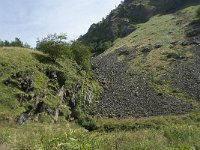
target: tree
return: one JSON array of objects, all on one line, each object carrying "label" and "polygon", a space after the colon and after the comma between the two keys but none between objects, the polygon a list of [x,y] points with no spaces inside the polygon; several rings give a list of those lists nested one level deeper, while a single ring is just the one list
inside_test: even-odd
[{"label": "tree", "polygon": [[4,43],[3,47],[4,46],[10,46],[10,45],[9,41],[5,40]]},{"label": "tree", "polygon": [[20,39],[21,38],[17,38],[16,36],[15,40],[10,42],[6,40],[4,41],[0,40],[0,46],[5,46],[8,47],[6,46],[19,47],[25,47],[23,43]]},{"label": "tree", "polygon": [[4,46],[4,42],[0,39],[0,46]]},{"label": "tree", "polygon": [[95,52],[98,54],[103,53],[103,52],[111,47],[112,47],[112,42],[110,41],[106,41],[108,42],[101,42],[97,45],[99,46],[95,48]]},{"label": "tree", "polygon": [[65,34],[59,34],[61,35],[53,34],[49,34],[49,35],[41,40],[38,40],[37,42],[36,49],[45,53],[49,55],[50,58],[54,61],[55,61],[59,58],[63,58],[63,56],[68,56],[66,57],[71,58],[71,52],[69,44],[66,42],[67,38],[67,35]]},{"label": "tree", "polygon": [[72,54],[73,52],[73,57],[77,63],[78,65],[82,66],[83,69],[87,72],[89,72],[91,69],[91,60],[90,62],[91,57],[91,53],[90,49],[86,46],[79,42],[74,42],[71,46]]},{"label": "tree", "polygon": [[24,47],[23,43],[20,39],[16,37],[15,40],[10,43],[10,46],[19,47]]},{"label": "tree", "polygon": [[31,46],[27,43],[26,43],[22,46],[26,48],[31,48]]}]

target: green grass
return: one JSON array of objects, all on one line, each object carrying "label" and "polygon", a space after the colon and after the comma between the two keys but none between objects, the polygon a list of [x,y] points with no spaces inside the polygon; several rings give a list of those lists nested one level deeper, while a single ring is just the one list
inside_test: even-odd
[{"label": "green grass", "polygon": [[[131,124],[137,124],[140,128],[133,130],[126,130],[118,129],[108,132],[103,131],[89,132],[86,130],[81,128],[75,124],[67,122],[64,124],[54,125],[34,123],[29,123],[22,126],[9,126],[5,124],[0,124],[0,149],[3,148],[9,150],[14,149],[18,150],[25,149],[35,150],[39,149],[44,150],[53,150],[55,149],[60,150],[64,149],[75,150],[92,150],[96,149],[101,150],[127,150],[131,149],[136,150],[141,149],[141,150],[145,149],[166,150],[173,149],[182,150],[180,149],[189,150],[193,148],[191,147],[196,147],[200,148],[200,129],[199,122],[189,120],[189,116],[179,116],[181,117],[172,117],[157,117],[150,119],[149,118],[119,120],[109,119],[104,120],[105,124],[111,123],[119,125],[120,122],[127,126]],[[147,126],[147,124],[154,124],[153,123],[161,126],[158,128],[152,128],[151,126]],[[141,128],[142,126],[146,128]]]}]

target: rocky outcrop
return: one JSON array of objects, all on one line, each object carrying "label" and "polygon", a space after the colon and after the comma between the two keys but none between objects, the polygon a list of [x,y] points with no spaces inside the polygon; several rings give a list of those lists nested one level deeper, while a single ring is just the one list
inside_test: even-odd
[{"label": "rocky outcrop", "polygon": [[31,77],[30,73],[26,72],[16,72],[18,73],[14,73],[10,78],[5,81],[4,82],[5,85],[11,87],[15,87],[27,93],[28,92],[32,92],[34,90],[33,83],[31,79]]},{"label": "rocky outcrop", "polygon": [[[84,107],[89,106],[93,98],[93,92],[88,89],[84,91],[83,96],[83,101],[81,102],[79,92],[83,86],[81,82],[77,83],[73,83],[72,88],[73,89],[69,89],[65,84],[66,80],[64,75],[62,71],[50,69],[49,68],[42,72],[48,79],[44,89],[37,89],[34,85],[33,77],[30,72],[17,72],[12,74],[8,79],[4,81],[4,84],[9,87],[16,88],[20,91],[22,91],[15,95],[18,100],[21,107],[25,107],[26,111],[18,115],[16,122],[19,126],[29,120],[39,121],[41,114],[45,114],[51,118],[51,122],[57,122],[60,115],[66,119],[71,119],[76,118],[76,110],[78,106],[83,103]],[[49,94],[50,95],[55,98],[52,100],[50,100]],[[52,101],[49,105],[48,101]]]},{"label": "rocky outcrop", "polygon": [[13,73],[8,79],[4,81],[4,84],[9,87],[16,88],[20,91],[15,95],[19,102],[19,106],[25,108],[25,111],[18,115],[16,119],[16,124],[21,125],[30,120],[35,121],[40,121],[42,116],[44,122],[44,120],[48,122],[55,123],[59,120],[59,116],[67,120],[71,120],[79,119],[80,113],[82,116],[89,112],[90,106],[95,98],[94,91],[90,86],[87,86],[80,80],[72,82],[67,87],[66,80],[66,76],[61,70],[50,68],[45,69],[40,71],[46,78],[44,89],[39,89],[35,87],[35,81],[33,80],[33,76],[31,72],[25,71]]}]

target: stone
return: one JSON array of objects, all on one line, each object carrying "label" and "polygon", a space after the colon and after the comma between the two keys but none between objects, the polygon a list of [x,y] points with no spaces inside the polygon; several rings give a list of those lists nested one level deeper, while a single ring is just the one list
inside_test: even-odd
[{"label": "stone", "polygon": [[161,44],[157,44],[153,47],[157,49],[158,48],[162,47],[162,45]]},{"label": "stone", "polygon": [[26,113],[22,113],[17,119],[17,125],[21,125],[28,120],[28,114]]},{"label": "stone", "polygon": [[141,49],[141,52],[146,53],[148,53],[152,50],[150,48],[146,47],[145,47]]}]

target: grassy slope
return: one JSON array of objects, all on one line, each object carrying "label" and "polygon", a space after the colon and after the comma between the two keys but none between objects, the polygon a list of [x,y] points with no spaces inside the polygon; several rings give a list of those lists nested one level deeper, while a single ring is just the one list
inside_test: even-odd
[{"label": "grassy slope", "polygon": [[[184,47],[180,45],[185,39],[185,29],[186,25],[196,18],[196,11],[199,6],[192,6],[179,11],[174,14],[165,15],[152,17],[149,21],[143,24],[139,24],[136,31],[132,32],[131,34],[124,38],[120,39],[120,38],[115,41],[114,46],[107,50],[105,54],[114,51],[114,50],[124,46],[136,49],[136,57],[130,64],[132,70],[137,71],[145,70],[150,71],[155,75],[157,75],[159,69],[159,74],[161,69],[166,70],[169,68],[169,60],[166,59],[166,55],[170,53],[175,53],[183,55],[189,58],[193,57],[190,47]],[[145,59],[141,49],[146,47],[152,49]],[[173,42],[176,42],[176,47],[171,48]],[[161,48],[153,48],[157,45],[161,45]]]},{"label": "grassy slope", "polygon": [[[36,123],[29,123],[22,126],[8,125],[1,122],[0,127],[0,149],[72,149],[85,149],[87,150],[100,149],[104,150],[117,149],[121,150],[126,149],[158,149],[162,150],[167,149],[183,149],[188,150],[196,146],[200,146],[200,112],[197,110],[189,114],[178,116],[165,116],[134,119],[110,119],[97,117],[95,120],[99,128],[99,132],[88,132],[74,124],[69,123],[57,125],[42,124]],[[137,47],[137,58],[130,63],[130,71],[140,71],[142,70],[149,71],[157,77],[160,77],[156,70],[161,67],[164,69],[162,73],[168,71],[169,67],[168,60],[165,59],[165,55],[170,52],[177,53],[186,56],[190,59],[192,59],[193,55],[189,50],[190,47],[185,47],[184,51],[180,45],[169,50],[170,43],[174,41],[174,40],[179,42],[184,40],[183,28],[192,19],[194,19],[194,13],[197,7],[189,7],[180,12],[185,13],[185,24],[181,27],[175,25],[176,20],[182,18],[173,15],[157,16],[153,17],[149,22],[139,25],[138,30],[125,38],[117,40],[113,48],[110,49],[110,52],[124,45],[130,47]],[[1,90],[0,99],[1,104],[0,108],[1,117],[16,115],[15,111],[23,112],[23,108],[13,109],[14,106],[18,103],[14,96],[16,90],[6,87],[1,83],[15,70],[23,70],[29,68],[35,70],[37,74],[37,78],[42,80],[38,84],[38,88],[42,88],[43,83],[47,82],[45,77],[37,71],[36,66],[41,64],[30,55],[30,50],[16,49],[11,51],[11,49],[1,48],[0,63],[1,66],[11,66],[9,67],[0,67],[4,75],[0,75],[0,86]],[[140,48],[149,46],[149,44],[153,45],[158,44],[163,44],[162,48],[154,49],[151,51],[145,62],[142,61],[143,55],[140,50]],[[69,71],[72,77],[77,74],[73,71]],[[138,70],[133,70],[136,66]],[[172,31],[169,35],[168,31]],[[111,132],[103,132],[105,131],[113,131]],[[157,24],[161,25],[158,28]]]},{"label": "grassy slope", "polygon": [[[1,72],[0,81],[0,87],[1,91],[0,98],[1,105],[0,106],[1,109],[0,114],[1,117],[5,117],[4,119],[6,119],[6,117],[10,118],[15,117],[13,116],[18,115],[24,111],[24,109],[17,106],[19,105],[19,104],[17,99],[15,95],[16,93],[21,92],[18,89],[5,86],[6,85],[2,83],[10,77],[12,73],[20,71],[28,70],[32,70],[33,72],[34,78],[36,78],[38,83],[40,84],[36,84],[37,88],[38,88],[42,89],[45,84],[42,84],[47,82],[47,79],[39,72],[38,71],[36,67],[37,66],[39,65],[39,62],[30,55],[31,51],[26,49],[16,48],[1,48],[0,62],[1,66],[0,68]],[[15,109],[17,107],[19,108]]]},{"label": "grassy slope", "polygon": [[[28,106],[34,105],[34,101],[28,101],[21,103],[19,102],[19,98],[17,98],[17,94],[23,94],[27,95],[32,93],[24,92],[18,88],[14,87],[5,86],[4,82],[11,77],[14,73],[21,72],[28,72],[33,83],[34,89],[33,94],[41,93],[46,95],[46,98],[39,98],[44,102],[46,106],[52,109],[56,109],[60,102],[60,98],[56,95],[54,91],[51,90],[51,87],[56,87],[58,83],[51,83],[45,73],[47,70],[58,71],[62,72],[65,79],[65,87],[69,92],[73,92],[73,88],[72,86],[78,83],[82,84],[81,85],[81,91],[78,91],[83,93],[88,90],[92,90],[94,99],[96,98],[100,89],[97,83],[90,78],[83,72],[78,72],[78,67],[75,63],[70,60],[66,59],[63,61],[58,61],[57,64],[53,64],[52,62],[44,61],[47,56],[42,53],[28,49],[20,48],[9,47],[7,48],[0,48],[0,81],[0,121],[8,121],[13,122],[17,116],[26,111]],[[61,109],[67,113],[68,108],[59,108]],[[62,107],[68,107],[66,105]]]}]

